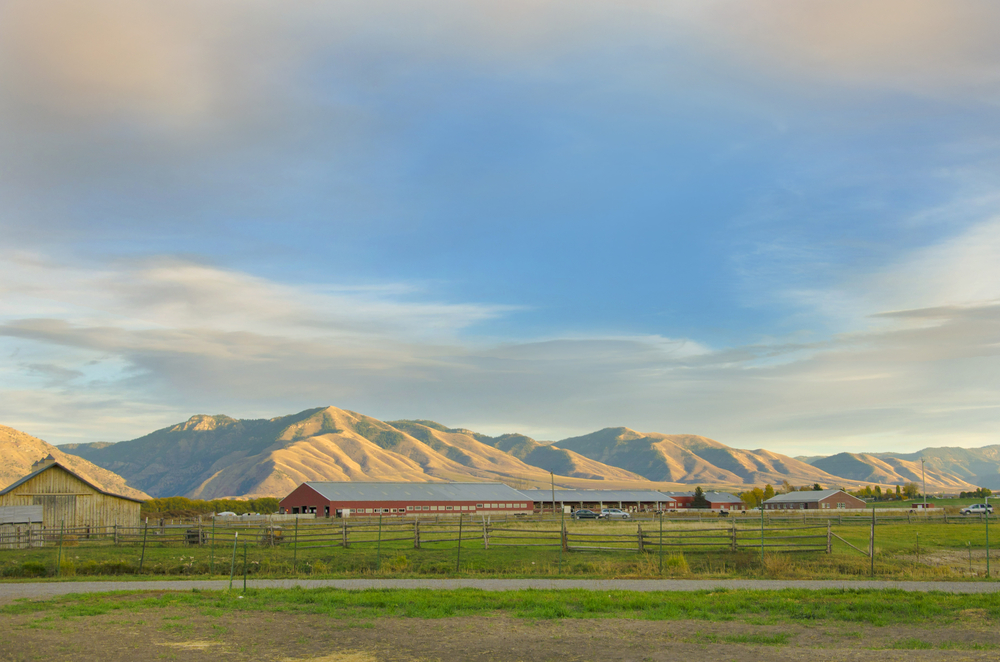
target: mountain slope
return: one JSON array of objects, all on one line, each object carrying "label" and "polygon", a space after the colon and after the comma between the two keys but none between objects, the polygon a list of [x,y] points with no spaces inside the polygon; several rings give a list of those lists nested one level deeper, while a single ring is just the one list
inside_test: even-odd
[{"label": "mountain slope", "polygon": [[0,425],[0,490],[31,472],[31,466],[37,461],[51,454],[56,460],[93,484],[109,492],[140,499],[149,499],[148,495],[127,485],[123,477],[94,464],[81,457],[65,453],[61,449],[42,440],[9,427]]},{"label": "mountain slope", "polygon": [[717,441],[694,435],[667,435],[656,433],[641,433],[623,427],[607,428],[591,434],[555,442],[556,447],[572,450],[597,461],[626,469],[655,481],[730,485],[779,484],[785,479],[795,484],[820,483],[824,485],[839,485],[844,482],[841,478],[790,457],[764,450],[747,450],[731,448]]},{"label": "mountain slope", "polygon": [[[425,420],[384,421],[328,406],[271,419],[239,420],[224,416],[194,416],[187,421],[130,441],[62,447],[124,478],[129,484],[156,496],[182,495],[195,498],[243,496],[283,496],[304,481],[501,481],[516,487],[549,486],[552,471],[558,486],[573,488],[650,489],[676,490],[692,484],[734,490],[765,483],[854,487],[868,483],[897,484],[917,479],[920,459],[898,454],[848,454],[810,458],[810,463],[766,450],[736,449],[706,437],[637,432],[627,428],[610,428],[549,444],[516,433],[493,437]],[[1000,446],[983,449],[928,449],[927,486],[931,490],[958,491],[991,485],[981,477],[1000,477]]]},{"label": "mountain slope", "polygon": [[[925,458],[924,474],[929,488],[957,491],[968,491],[980,486],[1000,488],[1000,447],[988,447],[984,449],[927,449],[914,454],[869,453],[859,454],[843,453],[812,460],[811,465],[843,477],[869,483],[900,484],[911,482],[921,483],[922,479],[920,458]],[[990,454],[996,454],[996,460],[990,461]]]},{"label": "mountain slope", "polygon": [[562,476],[598,480],[644,481],[642,476],[619,468],[597,462],[577,453],[567,450],[544,445],[524,435],[510,434],[492,437],[463,429],[448,429],[428,421],[395,421],[390,424],[429,443],[435,438],[444,439],[442,433],[448,433],[449,439],[454,440],[456,435],[463,435],[483,444],[493,447],[520,460],[526,464]]},{"label": "mountain slope", "polygon": [[[228,496],[284,496],[305,480],[462,481],[503,481],[530,484],[549,484],[549,472],[477,439],[475,433],[465,430],[451,430],[430,422],[401,421],[391,424],[350,411],[329,407],[268,420],[238,420],[222,416],[195,416],[184,423],[159,430],[134,440],[107,445],[81,446],[74,450],[96,463],[120,473],[155,496],[178,495],[204,499]],[[578,488],[586,478],[603,478],[599,465],[558,451],[550,454],[575,474],[568,477]],[[641,481],[640,477],[609,467],[606,472],[616,480],[631,482]]]}]

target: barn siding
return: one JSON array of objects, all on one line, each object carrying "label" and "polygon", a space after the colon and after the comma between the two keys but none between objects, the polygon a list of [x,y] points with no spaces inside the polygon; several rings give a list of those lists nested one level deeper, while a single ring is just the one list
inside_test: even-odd
[{"label": "barn siding", "polygon": [[62,523],[67,527],[99,527],[119,525],[128,526],[139,526],[141,503],[99,492],[59,466],[52,466],[0,497],[0,506],[26,506],[39,505],[43,507],[43,526],[48,529],[58,529]]}]

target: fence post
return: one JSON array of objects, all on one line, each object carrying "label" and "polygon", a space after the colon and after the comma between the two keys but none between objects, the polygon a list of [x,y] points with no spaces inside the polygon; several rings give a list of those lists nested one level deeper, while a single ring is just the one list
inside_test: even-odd
[{"label": "fence post", "polygon": [[299,523],[299,519],[300,518],[296,517],[295,522],[295,528],[293,542],[293,574],[297,574],[297,535]]},{"label": "fence post", "polygon": [[560,542],[559,565],[558,572],[561,573],[563,554],[565,545],[564,541],[565,527],[565,507],[563,506],[560,510],[561,517],[560,520],[561,527],[560,536]]},{"label": "fence post", "polygon": [[349,547],[347,523],[346,520],[342,524],[343,529],[342,530],[342,538],[343,536],[342,545],[345,550]]},{"label": "fence post", "polygon": [[146,544],[148,531],[148,516],[145,521],[143,539],[143,543],[140,561],[139,568],[139,572],[141,573],[143,567],[144,561],[144,556],[146,548]]},{"label": "fence post", "polygon": [[640,554],[644,552],[643,536],[641,524],[637,524],[637,536],[638,546],[637,550]]},{"label": "fence post", "polygon": [[60,532],[58,550],[56,572],[57,577],[61,576],[61,556],[63,543],[63,539],[64,521],[61,521],[60,526]]},{"label": "fence post", "polygon": [[562,546],[562,550],[568,553],[569,552],[568,539],[568,531],[564,520],[562,524],[561,540]]},{"label": "fence post", "polygon": [[212,528],[212,532],[211,549],[210,574],[214,576],[214,567],[215,545],[215,532],[216,520],[213,515]]},{"label": "fence post", "polygon": [[760,506],[761,518],[761,532],[760,553],[762,567],[764,562],[764,540],[765,526],[764,515],[763,502]]},{"label": "fence post", "polygon": [[874,551],[875,531],[876,519],[874,507],[872,510],[872,516],[870,532],[870,542],[869,547],[870,559],[870,572],[871,576],[874,576]]},{"label": "fence post", "polygon": [[484,514],[482,517],[483,534],[484,550],[489,550],[489,543],[487,530],[486,519]]},{"label": "fence post", "polygon": [[832,554],[832,530],[831,523],[828,519],[827,524],[827,554]]},{"label": "fence post", "polygon": [[114,525],[113,538],[113,543],[116,547],[117,546],[119,542],[118,533],[118,526],[117,519]]},{"label": "fence post", "polygon": [[731,551],[734,553],[738,551],[737,538],[737,531],[735,518],[732,522],[732,534]]},{"label": "fence post", "polygon": [[229,590],[233,589],[232,588],[232,584],[234,576],[235,568],[235,562],[238,540],[238,530],[234,534],[234,542],[231,563],[231,571],[229,583]]},{"label": "fence post", "polygon": [[243,593],[246,594],[247,582],[247,542],[245,538],[244,545],[243,568]]},{"label": "fence post", "polygon": [[459,516],[458,547],[457,550],[456,573],[459,573],[460,564],[461,550],[462,528],[463,517],[461,513]]},{"label": "fence post", "polygon": [[377,551],[376,564],[376,571],[379,572],[380,570],[380,550],[381,546],[382,524],[382,514],[379,515],[378,526]]},{"label": "fence post", "polygon": [[[419,521],[419,520],[414,520],[414,548],[419,550],[420,546]],[[488,541],[487,543],[487,549],[488,547]]]},{"label": "fence post", "polygon": [[661,510],[659,513],[659,548],[658,552],[659,558],[659,574],[662,575],[663,569],[663,513]]}]

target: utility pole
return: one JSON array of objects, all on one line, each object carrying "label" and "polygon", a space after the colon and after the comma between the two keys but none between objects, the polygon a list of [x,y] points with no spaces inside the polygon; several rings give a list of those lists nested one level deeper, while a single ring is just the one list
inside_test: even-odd
[{"label": "utility pole", "polygon": [[550,473],[551,485],[552,507],[553,516],[556,511],[556,503],[554,495],[554,474],[551,470]]},{"label": "utility pole", "polygon": [[927,502],[926,483],[924,466],[925,460],[921,457],[922,481],[923,485],[924,505],[923,507],[925,512],[927,508]]}]

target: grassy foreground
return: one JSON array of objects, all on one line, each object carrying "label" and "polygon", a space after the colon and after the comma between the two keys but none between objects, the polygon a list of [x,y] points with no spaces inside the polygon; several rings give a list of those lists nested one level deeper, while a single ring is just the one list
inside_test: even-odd
[{"label": "grassy foreground", "polygon": [[189,591],[167,592],[154,596],[142,593],[91,594],[71,595],[40,602],[22,602],[0,607],[0,615],[34,615],[44,618],[72,618],[173,608],[213,617],[235,612],[276,612],[326,615],[340,619],[420,618],[433,619],[468,616],[505,616],[524,619],[611,618],[666,620],[738,621],[764,624],[825,621],[859,623],[881,626],[904,624],[933,624],[938,627],[970,619],[992,626],[1000,624],[1000,594],[912,593],[894,590],[807,590],[791,589],[780,591],[722,590],[691,592],[653,592],[566,590],[529,590],[498,592],[476,590],[384,589],[360,590],[292,588],[239,591]]}]

